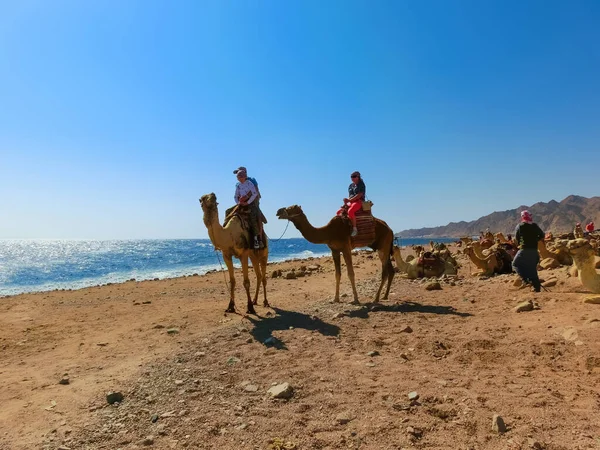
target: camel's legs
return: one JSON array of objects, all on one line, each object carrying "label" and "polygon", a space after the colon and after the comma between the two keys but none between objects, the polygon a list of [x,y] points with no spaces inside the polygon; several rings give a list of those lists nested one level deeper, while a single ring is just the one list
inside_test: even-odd
[{"label": "camel's legs", "polygon": [[266,277],[267,269],[267,261],[268,257],[269,256],[265,255],[261,257],[260,262],[261,271],[262,275],[263,293],[264,295],[263,306],[267,307],[271,306],[270,305],[267,299],[267,275]]},{"label": "camel's legs", "polygon": [[267,292],[266,288],[267,282],[266,274],[268,255],[261,253],[251,258],[252,263],[256,277],[256,287],[255,294],[253,300],[253,304],[257,306],[257,301],[261,284],[262,284],[264,297],[263,306],[267,307],[270,306],[267,297]]},{"label": "camel's legs", "polygon": [[231,255],[226,255],[224,252],[223,258],[228,270],[230,282],[230,301],[228,307],[225,312],[235,313],[235,304],[234,300],[235,286],[235,281],[233,264]]},{"label": "camel's legs", "polygon": [[351,249],[347,249],[343,251],[345,263],[347,267],[348,276],[350,280],[353,292],[353,296],[354,298],[353,303],[359,303],[357,290],[355,284],[355,276],[352,261]]},{"label": "camel's legs", "polygon": [[335,292],[334,302],[339,302],[339,290],[341,275],[341,260],[339,251],[336,251],[332,250],[332,257],[334,262],[335,270],[336,287]]},{"label": "camel's legs", "polygon": [[259,261],[259,257],[255,255],[250,257],[255,275],[256,275],[256,287],[254,296],[252,301],[253,305],[257,305],[257,301],[259,293],[261,281],[261,269]]},{"label": "camel's legs", "polygon": [[252,301],[250,294],[249,268],[248,259],[247,257],[241,257],[240,259],[242,267],[243,277],[243,283],[247,296],[247,314],[256,314],[253,306]]},{"label": "camel's legs", "polygon": [[388,299],[389,293],[391,287],[391,283],[394,275],[393,267],[390,260],[390,256],[389,252],[378,250],[378,254],[382,264],[381,282],[374,301],[375,303],[379,302],[380,295],[385,282],[387,281],[387,285],[385,293],[383,299]]}]

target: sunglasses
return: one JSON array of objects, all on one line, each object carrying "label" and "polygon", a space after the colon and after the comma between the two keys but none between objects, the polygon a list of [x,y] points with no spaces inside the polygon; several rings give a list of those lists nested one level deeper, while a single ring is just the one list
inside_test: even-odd
[{"label": "sunglasses", "polygon": [[356,175],[352,175],[351,178],[358,178],[360,177]]}]

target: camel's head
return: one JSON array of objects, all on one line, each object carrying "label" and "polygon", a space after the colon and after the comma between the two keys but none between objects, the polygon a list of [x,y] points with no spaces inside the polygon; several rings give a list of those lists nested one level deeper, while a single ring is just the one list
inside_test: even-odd
[{"label": "camel's head", "polygon": [[279,219],[289,220],[293,219],[293,218],[304,214],[300,206],[298,205],[293,205],[288,207],[279,209],[276,214]]},{"label": "camel's head", "polygon": [[589,260],[593,261],[594,254],[594,250],[591,245],[587,239],[580,238],[572,240],[568,240],[567,247],[569,251],[573,256],[575,258],[579,260]]},{"label": "camel's head", "polygon": [[218,204],[216,195],[214,193],[210,193],[210,194],[203,195],[199,200],[203,211],[205,211],[216,208]]}]

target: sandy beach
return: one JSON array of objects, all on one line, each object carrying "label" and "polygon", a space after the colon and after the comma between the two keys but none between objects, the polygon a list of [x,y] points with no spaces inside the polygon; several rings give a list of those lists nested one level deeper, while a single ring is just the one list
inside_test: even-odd
[{"label": "sandy beach", "polygon": [[[581,303],[586,290],[562,268],[540,271],[541,278],[557,277],[557,285],[537,294],[513,287],[514,274],[483,278],[469,274],[473,268],[461,254],[458,280],[441,282],[442,290],[426,291],[423,282],[396,275],[389,298],[376,305],[370,303],[379,284],[379,260],[367,251],[354,257],[360,306],[350,305],[350,285],[343,266],[341,303],[331,303],[334,291],[334,271],[331,257],[269,264],[268,295],[272,308],[257,307],[258,317],[223,313],[229,300],[224,272],[173,279],[116,284],[78,290],[26,294],[0,299],[0,387],[4,393],[0,416],[0,449],[132,449],[136,448],[251,449],[286,448],[309,449],[398,449],[402,448],[469,449],[586,449],[600,446],[600,306]],[[237,311],[246,312],[241,274],[238,269],[236,293]],[[269,388],[287,382],[292,388],[281,398],[272,398]],[[514,307],[531,298],[540,308],[517,314]],[[501,416],[506,426],[505,433],[492,430],[493,415]],[[285,279],[285,273],[312,265],[303,277]],[[109,406],[106,395],[110,391],[123,393],[123,400]],[[273,270],[282,270],[284,277],[270,278]]]}]

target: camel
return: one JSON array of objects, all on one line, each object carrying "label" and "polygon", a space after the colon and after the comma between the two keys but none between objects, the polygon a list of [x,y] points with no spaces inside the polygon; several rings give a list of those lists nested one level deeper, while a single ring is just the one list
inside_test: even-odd
[{"label": "camel", "polygon": [[457,275],[457,264],[451,256],[449,258],[445,259],[442,253],[438,252],[438,258],[435,258],[441,263],[436,265],[428,265],[419,263],[420,258],[415,258],[410,261],[404,261],[402,257],[400,247],[394,246],[392,251],[396,264],[400,271],[406,273],[408,279],[415,279],[423,277],[438,277],[445,274],[450,275]]},{"label": "camel", "polygon": [[464,250],[464,252],[475,266],[481,270],[480,275],[490,276],[494,274],[511,273],[512,271],[511,258],[509,254],[501,248],[497,248],[484,258],[481,258],[477,256],[473,247],[467,246]]},{"label": "camel", "polygon": [[486,248],[485,252],[481,245],[481,241],[473,241],[466,247],[471,247],[473,250],[476,256],[481,259],[485,259],[489,254],[489,251],[488,253]]},{"label": "camel", "polygon": [[595,268],[595,257],[594,250],[586,239],[580,238],[581,239],[570,240],[567,245],[567,247],[573,257],[574,263],[578,270],[578,277],[583,286],[595,294],[600,294],[600,277]]},{"label": "camel", "polygon": [[424,247],[420,245],[413,245],[412,247],[416,257],[418,257],[422,254],[421,253],[425,251]]},{"label": "camel", "polygon": [[[263,238],[264,248],[260,249],[254,249],[246,248],[251,241],[248,231],[243,229],[239,216],[233,216],[225,226],[220,226],[219,219],[217,196],[213,193],[201,196],[200,202],[204,215],[203,219],[209,233],[209,237],[215,248],[221,250],[228,270],[230,282],[230,301],[226,312],[235,312],[235,278],[232,258],[236,257],[241,261],[243,276],[243,283],[247,296],[247,314],[256,314],[254,307],[257,303],[261,281],[263,286],[264,298],[263,305],[266,307],[270,306],[267,299],[266,284],[266,269],[268,257],[268,245],[267,240]],[[250,259],[257,278],[256,292],[252,301],[250,295],[250,283],[248,273],[248,259]]]},{"label": "camel", "polygon": [[542,260],[547,258],[551,258],[556,260],[559,264],[564,265],[569,265],[573,264],[573,259],[571,255],[564,245],[560,241],[556,241],[554,250],[549,249],[545,241],[541,239],[538,243],[538,251]]},{"label": "camel", "polygon": [[[352,262],[352,251],[353,247],[351,237],[352,227],[349,219],[336,216],[324,227],[316,228],[310,223],[299,205],[294,205],[279,209],[276,214],[278,218],[291,221],[305,239],[312,243],[322,243],[327,245],[331,251],[335,267],[335,274],[336,284],[334,302],[339,302],[339,290],[341,275],[341,264],[340,253],[343,255],[353,292],[353,303],[359,303],[355,282],[355,277]],[[387,299],[395,272],[390,259],[394,237],[393,232],[384,221],[375,218],[375,240],[368,246],[377,251],[382,265],[381,282],[373,302],[379,302],[383,285],[387,280],[387,285],[383,300]]]},{"label": "camel", "polygon": [[494,235],[496,241],[500,243],[504,243],[508,242],[508,241],[502,232],[499,232]]}]

